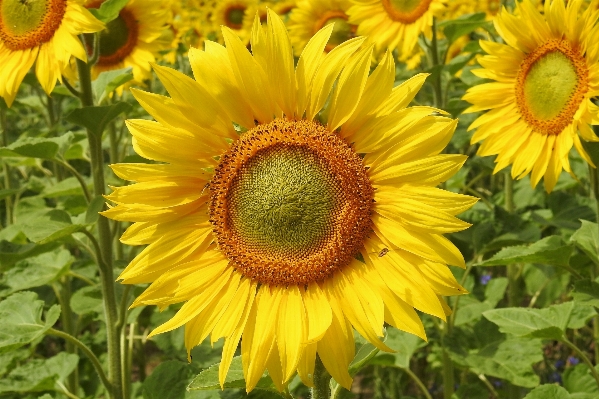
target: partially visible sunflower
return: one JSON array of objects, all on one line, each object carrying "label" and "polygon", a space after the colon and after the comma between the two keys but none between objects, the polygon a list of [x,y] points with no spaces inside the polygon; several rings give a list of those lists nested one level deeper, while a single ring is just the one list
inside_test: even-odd
[{"label": "partially visible sunflower", "polygon": [[85,49],[77,36],[83,33],[93,33],[104,29],[104,24],[96,19],[90,12],[81,6],[79,0],[40,0],[36,1],[8,0],[0,0],[0,96],[11,106],[20,85],[29,69],[36,63],[35,73],[44,91],[50,95],[58,80],[62,82],[62,73],[68,67],[71,56],[87,61]]},{"label": "partially visible sunflower", "polygon": [[296,7],[291,12],[289,16],[288,27],[292,44],[296,55],[299,56],[306,45],[313,35],[325,26],[329,24],[334,23],[333,33],[325,49],[326,51],[330,51],[336,46],[354,37],[358,26],[348,23],[348,16],[346,12],[351,5],[350,0],[299,0]]},{"label": "partially visible sunflower", "polygon": [[546,192],[552,191],[562,170],[571,172],[568,155],[573,145],[588,164],[593,163],[581,145],[580,137],[588,141],[599,141],[590,125],[599,124],[599,108],[590,100],[599,94],[599,27],[596,23],[599,13],[591,8],[581,12],[582,0],[570,1],[566,7],[563,0],[546,1],[544,8],[544,15],[540,14],[531,0],[516,3],[517,16],[503,10],[494,21],[497,30],[507,44],[481,40],[481,46],[489,55],[480,58],[479,63],[485,68],[471,71],[477,76],[496,81],[476,86],[468,90],[463,99],[473,104],[465,112],[488,111],[473,122],[469,129],[477,129],[471,143],[483,141],[477,153],[482,156],[497,155],[495,173],[511,164],[513,178],[522,178],[531,172],[531,182],[534,187],[543,176]]},{"label": "partially visible sunflower", "polygon": [[[139,83],[151,77],[151,70],[150,63],[156,61],[159,51],[163,49],[163,41],[158,40],[168,28],[167,24],[171,16],[170,8],[165,6],[163,0],[129,0],[127,4],[120,12],[118,17],[107,24],[106,29],[100,35],[99,61],[93,66],[92,73],[94,77],[104,71],[132,67],[134,81]],[[86,8],[98,8],[106,0],[91,0],[86,3]]]},{"label": "partially visible sunflower", "polygon": [[257,4],[257,0],[223,0],[218,2],[212,13],[211,19],[218,41],[222,43],[224,39],[219,28],[225,26],[232,30],[245,44],[249,44],[250,33],[254,15],[251,15],[250,24],[243,24],[252,8],[255,12],[254,6]]},{"label": "partially visible sunflower", "polygon": [[251,33],[252,53],[231,28],[222,27],[226,47],[206,40],[205,50],[191,49],[189,55],[195,81],[175,70],[155,65],[154,69],[171,98],[133,89],[134,96],[156,120],[128,120],[136,153],[161,164],[120,164],[111,166],[118,177],[138,183],[116,188],[107,198],[116,205],[102,214],[113,219],[135,222],[120,239],[130,245],[148,245],[118,277],[126,284],[152,283],[132,306],[184,304],[172,319],[155,329],[150,336],[185,326],[185,345],[189,351],[210,336],[211,343],[224,337],[223,357],[218,374],[222,385],[240,340],[243,368],[247,391],[253,390],[266,368],[280,391],[297,371],[305,384],[312,386],[316,355],[339,384],[349,389],[352,379],[347,369],[354,356],[354,329],[381,350],[391,351],[382,341],[384,322],[424,338],[425,332],[415,308],[444,320],[451,311],[441,296],[465,294],[447,265],[465,266],[459,250],[442,235],[469,227],[454,216],[473,205],[476,199],[434,188],[458,171],[467,157],[440,153],[453,136],[457,121],[439,115],[445,112],[424,106],[407,108],[427,77],[421,74],[394,88],[394,60],[389,51],[369,77],[373,47],[364,45],[364,38],[351,39],[325,54],[324,50],[334,28],[328,24],[308,42],[295,68],[291,44],[282,20],[269,9],[267,30],[256,22]]},{"label": "partially visible sunflower", "polygon": [[418,43],[418,37],[422,32],[426,37],[431,37],[433,17],[443,14],[445,0],[353,0],[353,6],[346,12],[349,16],[349,23],[358,25],[357,34],[367,36],[375,44],[375,53],[381,54],[387,49],[397,49],[399,59],[404,62],[413,55]]}]

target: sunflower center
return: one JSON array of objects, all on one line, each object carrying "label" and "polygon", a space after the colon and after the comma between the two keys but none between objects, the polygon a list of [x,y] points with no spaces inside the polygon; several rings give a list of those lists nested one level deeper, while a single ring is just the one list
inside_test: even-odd
[{"label": "sunflower center", "polygon": [[567,40],[551,40],[530,53],[521,64],[517,78],[516,93],[517,103],[526,122],[536,131],[547,134],[558,134],[572,122],[574,116],[588,89],[588,69],[584,59],[578,50],[571,47]]},{"label": "sunflower center", "polygon": [[411,24],[418,20],[428,9],[432,0],[382,0],[382,4],[386,12],[392,20],[406,24]]},{"label": "sunflower center", "polygon": [[334,23],[333,31],[325,49],[328,52],[338,45],[354,37],[355,37],[356,27],[355,25],[348,23],[348,16],[342,10],[329,10],[323,14],[323,16],[314,24],[314,34],[320,30],[320,29],[329,24]]},{"label": "sunflower center", "polygon": [[322,126],[312,121],[288,121],[280,119],[257,127],[243,134],[223,157],[210,184],[211,195],[210,215],[219,246],[234,267],[243,274],[264,284],[277,285],[302,284],[323,280],[336,270],[348,264],[361,248],[364,240],[371,230],[371,210],[373,199],[373,190],[361,159],[345,142]]},{"label": "sunflower center", "polygon": [[233,29],[238,30],[242,28],[243,20],[246,8],[244,5],[232,5],[225,10],[225,18],[226,24],[229,28]]},{"label": "sunflower center", "polygon": [[126,9],[122,9],[118,17],[107,24],[106,29],[101,32],[100,37],[100,43],[98,65],[105,66],[116,65],[123,61],[133,50],[137,44],[139,32],[139,26],[137,21],[132,12]]},{"label": "sunflower center", "polygon": [[0,39],[10,50],[15,51],[22,50],[35,47],[47,42],[52,38],[62,22],[66,9],[66,0],[0,0]]}]

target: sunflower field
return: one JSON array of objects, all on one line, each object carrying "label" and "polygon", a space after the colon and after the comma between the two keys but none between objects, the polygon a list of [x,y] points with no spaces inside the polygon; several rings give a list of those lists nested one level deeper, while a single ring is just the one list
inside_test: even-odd
[{"label": "sunflower field", "polygon": [[0,0],[0,399],[599,399],[599,0]]}]

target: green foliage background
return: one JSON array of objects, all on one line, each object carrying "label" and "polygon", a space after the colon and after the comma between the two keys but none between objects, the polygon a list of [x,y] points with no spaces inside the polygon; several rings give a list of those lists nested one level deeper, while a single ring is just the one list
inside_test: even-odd
[{"label": "green foliage background", "polygon": [[[532,189],[528,178],[513,182],[507,173],[493,174],[493,159],[476,157],[467,127],[477,116],[460,114],[468,106],[461,98],[467,88],[483,82],[471,73],[474,58],[482,52],[477,39],[498,36],[483,14],[473,14],[437,25],[444,38],[421,42],[428,55],[420,69],[432,74],[415,103],[436,105],[460,120],[447,152],[470,155],[463,169],[443,186],[448,190],[476,196],[482,200],[460,217],[474,226],[450,237],[466,257],[468,268],[452,270],[471,295],[448,299],[454,311],[447,324],[422,314],[429,342],[388,327],[385,342],[398,351],[394,354],[380,353],[356,334],[357,355],[350,369],[356,375],[351,393],[331,382],[333,398],[470,398],[591,399],[599,398],[599,313],[599,227],[597,223],[597,173],[572,151],[571,162],[575,177],[563,173],[554,192],[548,195],[540,187]],[[119,343],[124,399],[238,399],[247,396],[239,357],[234,360],[223,392],[218,385],[218,365],[222,343],[211,346],[206,342],[192,351],[192,362],[187,362],[182,328],[147,340],[148,332],[174,315],[176,305],[160,312],[154,307],[127,308],[144,287],[115,285],[118,313],[116,323],[107,327],[99,267],[101,260],[96,241],[99,212],[106,201],[94,191],[91,139],[101,142],[101,160],[107,185],[125,185],[106,166],[118,162],[147,162],[132,151],[130,137],[124,125],[125,118],[149,118],[127,91],[118,96],[114,90],[133,78],[130,69],[102,73],[91,85],[95,107],[86,107],[62,85],[48,98],[30,73],[12,109],[0,102],[0,119],[2,127],[0,217],[0,399],[107,398],[106,372],[110,367],[107,351],[108,332],[115,333]],[[256,399],[309,397],[308,389],[295,378],[286,393],[278,393],[266,374],[250,396]],[[117,239],[127,225],[110,220],[115,276],[142,248],[123,246]],[[459,56],[444,62],[447,46],[465,34],[470,39]],[[397,66],[397,85],[416,73]],[[176,68],[190,74],[188,60],[180,55]],[[156,93],[166,92],[156,79],[146,88]],[[599,148],[585,145],[599,166]],[[109,19],[114,12],[107,7],[99,17]],[[125,2],[110,0],[114,7],[121,7]]]}]

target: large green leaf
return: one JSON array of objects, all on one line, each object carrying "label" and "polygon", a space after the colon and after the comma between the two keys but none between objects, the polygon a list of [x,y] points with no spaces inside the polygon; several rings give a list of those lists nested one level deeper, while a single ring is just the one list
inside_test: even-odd
[{"label": "large green leaf", "polygon": [[82,315],[92,313],[101,313],[103,310],[103,304],[101,287],[97,285],[95,286],[86,286],[74,292],[70,300],[70,304],[72,311],[79,315]]},{"label": "large green leaf", "polygon": [[443,28],[443,32],[451,44],[460,37],[468,34],[479,28],[489,24],[486,20],[486,13],[477,13],[475,14],[465,15],[453,20],[445,21],[438,26]]},{"label": "large green leaf", "polygon": [[46,186],[40,195],[46,198],[54,198],[59,197],[72,196],[83,195],[83,191],[81,186],[78,180],[74,177],[69,177],[53,185]]},{"label": "large green leaf", "polygon": [[459,304],[455,318],[454,324],[458,326],[479,320],[483,312],[490,310],[495,308],[504,295],[508,284],[508,278],[495,278],[490,280],[485,289],[485,298],[482,302],[478,300],[472,295],[464,296],[460,298]]},{"label": "large green leaf", "polygon": [[532,365],[543,360],[543,355],[540,341],[521,338],[513,338],[507,340],[493,343],[483,348],[478,352],[468,355],[465,360],[468,366],[477,374],[483,374],[499,378],[505,379],[516,385],[531,388],[539,384],[539,378],[533,370]]},{"label": "large green leaf", "polygon": [[527,394],[524,399],[571,399],[570,394],[563,388],[557,385],[546,384],[541,386],[537,387]]},{"label": "large green leaf", "polygon": [[0,380],[0,393],[8,393],[13,392],[17,393],[38,392],[53,390],[63,391],[64,390],[56,385],[58,381],[64,386],[63,381],[74,371],[78,364],[79,359],[78,355],[62,352],[57,355],[48,359],[35,359],[30,361],[11,371],[7,376]]},{"label": "large green leaf", "polygon": [[[220,385],[218,375],[218,371],[220,363],[218,363],[203,371],[196,376],[191,382],[188,387],[189,390],[207,390],[220,389]],[[235,356],[232,361],[224,384],[224,388],[245,388],[245,382],[243,374],[243,370],[241,356]],[[256,389],[260,389],[275,390],[273,383],[269,376],[265,373],[256,385]]]},{"label": "large green leaf", "polygon": [[72,111],[66,118],[66,120],[77,125],[85,128],[97,136],[101,136],[108,124],[120,114],[128,112],[132,108],[130,104],[123,102],[118,102],[111,105],[105,106],[98,106],[79,108]]},{"label": "large green leaf", "polygon": [[6,147],[0,147],[0,157],[26,157],[48,159],[52,159],[62,150],[66,149],[73,138],[73,134],[69,132],[59,137],[53,138],[43,138],[23,137]]},{"label": "large green leaf", "polygon": [[392,327],[387,327],[387,338],[385,342],[388,346],[396,351],[396,353],[379,353],[372,362],[376,364],[395,366],[402,368],[409,368],[410,359],[416,350],[426,346],[427,342],[420,338],[414,335],[397,329]]},{"label": "large green leaf", "polygon": [[542,309],[518,308],[507,308],[490,310],[483,313],[484,317],[499,326],[501,332],[508,333],[518,336],[536,338],[553,339],[558,340],[562,338],[567,328],[581,328],[594,314],[592,307],[581,305],[572,301]]},{"label": "large green leaf", "polygon": [[37,299],[37,294],[33,292],[20,292],[14,294],[0,302],[0,338],[0,353],[4,353],[10,351],[27,344],[35,340],[40,337],[53,326],[58,319],[60,314],[60,305],[53,305],[46,314],[45,321],[42,320],[44,302]]},{"label": "large green leaf", "polygon": [[537,263],[561,266],[567,266],[572,252],[572,247],[563,243],[563,240],[558,236],[549,236],[529,246],[514,246],[505,248],[500,251],[491,258],[477,265],[480,266],[489,266],[506,265],[518,263]]},{"label": "large green leaf", "polygon": [[48,252],[35,257],[31,257],[20,261],[0,278],[0,297],[6,296],[18,291],[40,286],[51,283],[66,273],[74,260],[69,251],[63,249],[59,249],[52,252]]},{"label": "large green leaf", "polygon": [[571,236],[570,240],[588,256],[595,264],[599,264],[599,228],[598,224],[585,220],[581,220],[582,226]]},{"label": "large green leaf", "polygon": [[40,244],[51,242],[70,235],[82,229],[85,226],[77,224],[72,224],[70,216],[67,212],[58,209],[54,209],[44,213],[33,219],[23,224],[22,231],[30,241]]},{"label": "large green leaf", "polygon": [[[563,374],[563,385],[571,394],[578,393],[594,394],[593,398],[599,397],[599,389],[596,381],[592,375],[587,365],[581,363],[573,367],[570,367],[565,370]],[[595,368],[599,370],[599,366]]]},{"label": "large green leaf", "polygon": [[4,240],[0,240],[0,270],[6,270],[14,266],[18,261],[50,251],[57,247],[58,243],[54,242],[41,245],[32,243],[26,244],[17,244]]},{"label": "large green leaf", "polygon": [[571,294],[574,300],[579,303],[597,307],[599,309],[599,282],[595,281],[587,280],[579,280],[574,283],[574,290]]}]

